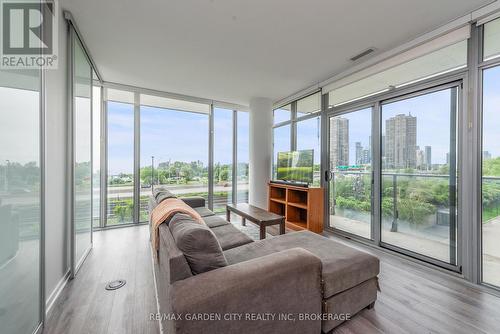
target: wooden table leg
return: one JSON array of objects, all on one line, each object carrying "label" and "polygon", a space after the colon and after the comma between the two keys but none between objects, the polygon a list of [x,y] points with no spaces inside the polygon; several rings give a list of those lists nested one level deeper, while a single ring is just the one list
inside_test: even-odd
[{"label": "wooden table leg", "polygon": [[242,219],[242,226],[246,226],[246,220],[243,216]]},{"label": "wooden table leg", "polygon": [[284,234],[286,233],[285,228],[285,220],[283,219],[280,223],[280,234]]},{"label": "wooden table leg", "polygon": [[266,238],[266,229],[265,225],[261,224],[260,227],[260,238],[261,240]]},{"label": "wooden table leg", "polygon": [[226,208],[226,219],[229,223],[230,221],[230,212],[229,208]]}]

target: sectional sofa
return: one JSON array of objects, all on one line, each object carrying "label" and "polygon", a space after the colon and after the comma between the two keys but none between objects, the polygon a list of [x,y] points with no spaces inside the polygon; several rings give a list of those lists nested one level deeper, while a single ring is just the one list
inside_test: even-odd
[{"label": "sectional sofa", "polygon": [[[190,217],[177,215],[159,226],[160,241],[158,254],[155,264],[161,323],[165,333],[302,333],[318,333],[330,331],[365,308],[372,308],[377,298],[379,261],[376,257],[309,231],[293,232],[258,241],[254,241],[231,224],[205,207],[205,199],[196,197],[182,199],[200,214],[219,244],[226,261],[223,267],[201,273],[195,274],[183,253],[176,244],[176,238],[172,233],[172,226],[187,221]],[[152,195],[149,202],[150,211],[159,203]]]}]

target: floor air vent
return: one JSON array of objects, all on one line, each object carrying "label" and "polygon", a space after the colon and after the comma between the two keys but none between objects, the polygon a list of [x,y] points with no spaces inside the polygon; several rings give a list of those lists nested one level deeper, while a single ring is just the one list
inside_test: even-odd
[{"label": "floor air vent", "polygon": [[114,290],[118,289],[122,287],[126,284],[126,281],[123,279],[119,279],[108,283],[105,288],[107,290]]}]

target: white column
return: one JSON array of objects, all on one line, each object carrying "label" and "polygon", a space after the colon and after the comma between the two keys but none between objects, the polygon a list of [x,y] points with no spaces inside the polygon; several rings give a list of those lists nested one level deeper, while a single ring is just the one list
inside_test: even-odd
[{"label": "white column", "polygon": [[272,154],[272,127],[273,123],[272,102],[269,98],[252,98],[250,101],[250,113],[249,118],[250,126],[249,159],[249,203],[267,210],[268,202],[268,187],[267,185],[271,178]]}]

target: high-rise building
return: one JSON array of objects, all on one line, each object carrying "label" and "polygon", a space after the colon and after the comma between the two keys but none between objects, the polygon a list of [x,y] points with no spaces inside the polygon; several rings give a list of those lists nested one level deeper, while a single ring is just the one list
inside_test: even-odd
[{"label": "high-rise building", "polygon": [[426,169],[427,167],[425,161],[425,156],[424,151],[419,148],[419,146],[417,146],[416,149],[416,167],[419,169]]},{"label": "high-rise building", "polygon": [[410,115],[399,114],[386,120],[385,147],[385,161],[388,168],[416,168],[416,142],[417,118]]},{"label": "high-rise building", "polygon": [[370,164],[371,162],[371,151],[368,149],[363,149],[362,152],[362,164]]},{"label": "high-rise building", "polygon": [[371,161],[371,154],[372,142],[372,138],[373,137],[369,136],[369,140],[368,155],[369,159],[368,157],[368,163],[372,162]]},{"label": "high-rise building", "polygon": [[484,151],[483,150],[482,155],[483,160],[488,160],[492,158],[491,153],[488,151]]},{"label": "high-rise building", "polygon": [[425,146],[425,161],[426,169],[432,169],[432,159],[431,146]]},{"label": "high-rise building", "polygon": [[382,135],[381,142],[381,154],[384,158],[385,156],[385,152],[386,140],[386,136],[384,135]]},{"label": "high-rise building", "polygon": [[355,164],[358,165],[363,164],[363,148],[361,144],[361,142],[356,142],[355,145],[355,149],[356,159]]},{"label": "high-rise building", "polygon": [[331,132],[330,139],[330,151],[331,157],[330,164],[330,168],[333,169],[339,166],[345,166],[349,165],[349,120],[345,118],[341,117],[334,117],[330,119],[330,128]]}]

